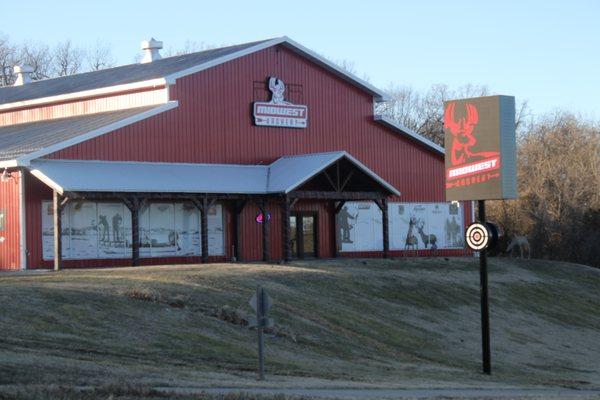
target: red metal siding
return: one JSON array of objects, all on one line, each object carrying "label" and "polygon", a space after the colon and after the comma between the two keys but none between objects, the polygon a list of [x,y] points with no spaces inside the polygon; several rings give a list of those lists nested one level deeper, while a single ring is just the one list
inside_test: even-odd
[{"label": "red metal siding", "polygon": [[[130,126],[52,154],[49,158],[183,162],[238,163],[243,164],[268,163],[283,155],[342,150],[347,151],[401,191],[402,196],[389,201],[418,202],[444,201],[444,173],[443,158],[415,142],[397,134],[373,120],[373,97],[281,46],[264,50],[196,74],[179,79],[171,89],[171,100],[179,100],[179,107]],[[257,127],[252,124],[251,102],[266,99],[269,93],[256,90],[256,83],[265,82],[268,76],[279,76],[288,85],[299,85],[302,91],[290,93],[288,100],[308,105],[309,125],[307,129]],[[260,226],[254,222],[257,208],[249,203],[242,215],[243,255],[245,259],[257,260],[261,258],[262,250]],[[321,257],[333,255],[331,220],[325,203],[301,203],[296,207],[307,207],[319,211],[319,232]],[[273,258],[281,258],[281,211],[276,203],[272,203],[271,249]],[[465,220],[470,222],[470,210],[465,206]],[[31,217],[39,219],[39,213]],[[232,244],[229,240],[227,252]]]},{"label": "red metal siding", "polygon": [[[402,192],[402,201],[443,201],[443,168],[442,157],[407,139],[396,134],[373,120],[372,97],[285,48],[270,48],[193,75],[179,79],[171,89],[171,98],[180,102],[178,108],[53,154],[52,158],[224,163],[248,163],[270,162],[282,155],[341,150],[346,150],[394,185]],[[302,100],[290,99],[309,105],[309,128],[303,129],[257,127],[252,124],[251,104],[255,99],[253,82],[264,82],[269,75],[280,76],[287,84],[302,85]]]},{"label": "red metal siding", "polygon": [[19,171],[12,171],[13,179],[10,179],[6,182],[0,182],[0,207],[5,213],[4,229],[0,231],[0,235],[4,240],[0,242],[0,269],[20,269],[20,206],[19,191],[21,175]]},{"label": "red metal siding", "polygon": [[42,260],[42,237],[41,206],[42,200],[52,200],[52,191],[45,185],[31,174],[27,173],[25,181],[25,200],[26,202],[25,209],[27,225],[26,234],[27,258],[27,265],[28,269],[45,268],[49,268],[49,265],[44,267]]}]

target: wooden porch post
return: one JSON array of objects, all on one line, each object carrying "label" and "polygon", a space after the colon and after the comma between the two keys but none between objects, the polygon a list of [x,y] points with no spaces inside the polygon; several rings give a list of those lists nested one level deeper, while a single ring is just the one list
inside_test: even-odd
[{"label": "wooden porch post", "polygon": [[62,214],[61,198],[60,194],[55,190],[53,192],[53,212],[54,246],[54,270],[59,271],[61,267],[62,259],[62,221],[61,212]]},{"label": "wooden porch post", "polygon": [[282,236],[283,240],[283,254],[285,262],[289,262],[292,258],[291,243],[290,221],[291,211],[291,205],[289,197],[286,195],[283,199],[283,213],[282,228],[283,232]]},{"label": "wooden porch post", "polygon": [[209,206],[207,197],[202,197],[200,210],[201,216],[201,250],[202,254],[201,255],[203,263],[208,263],[208,256],[209,258],[208,249],[208,226],[207,215]]},{"label": "wooden porch post", "polygon": [[259,201],[260,205],[259,208],[262,214],[262,230],[263,252],[263,262],[270,262],[270,249],[269,232],[270,224],[268,220],[267,202],[264,198]]},{"label": "wooden porch post", "polygon": [[381,201],[382,220],[383,238],[383,258],[389,258],[389,223],[388,208],[387,199],[383,198]]},{"label": "wooden porch post", "polygon": [[139,266],[140,262],[140,249],[139,226],[139,214],[141,206],[141,202],[137,196],[133,196],[132,198],[123,197],[122,200],[125,205],[129,210],[131,214],[132,237],[132,241],[131,245],[132,249],[132,266]]},{"label": "wooden porch post", "polygon": [[234,247],[233,252],[233,256],[237,262],[242,261],[241,238],[241,214],[245,205],[245,199],[240,201],[235,201],[233,204],[233,245]]},{"label": "wooden porch post", "polygon": [[339,236],[337,226],[337,216],[340,211],[344,205],[346,201],[341,201],[336,206],[335,200],[332,205],[334,206],[332,208],[333,212],[332,219],[332,223],[334,235],[333,234],[334,240],[334,254],[333,252],[334,257],[338,257],[341,255],[340,254],[338,246],[338,242]]}]

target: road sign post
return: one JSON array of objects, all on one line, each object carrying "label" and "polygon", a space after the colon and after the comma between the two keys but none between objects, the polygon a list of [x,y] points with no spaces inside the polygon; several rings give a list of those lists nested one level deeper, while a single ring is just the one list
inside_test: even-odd
[{"label": "road sign post", "polygon": [[265,380],[264,355],[264,328],[273,326],[273,321],[268,318],[267,314],[271,307],[271,301],[266,291],[259,285],[257,285],[256,292],[249,302],[250,306],[256,311],[256,321],[251,321],[250,328],[256,328],[257,332],[258,350],[258,380]]}]

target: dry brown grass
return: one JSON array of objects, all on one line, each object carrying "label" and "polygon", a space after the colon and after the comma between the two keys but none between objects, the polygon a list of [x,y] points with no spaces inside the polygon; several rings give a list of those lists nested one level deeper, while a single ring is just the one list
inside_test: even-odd
[{"label": "dry brown grass", "polygon": [[539,385],[578,387],[600,386],[600,292],[600,271],[572,264],[502,259],[492,259],[490,269],[494,376],[480,376],[479,308],[477,262],[473,259],[405,259],[397,260],[350,260],[306,262],[290,265],[226,264],[67,271],[45,274],[33,273],[0,275],[0,328],[4,335],[0,345],[0,385],[30,385],[98,388],[124,381],[136,388],[217,386],[256,387],[254,376],[256,363],[255,334],[244,325],[251,312],[248,302],[257,284],[264,285],[274,300],[273,315],[277,324],[267,339],[267,386],[316,387],[389,387]]}]

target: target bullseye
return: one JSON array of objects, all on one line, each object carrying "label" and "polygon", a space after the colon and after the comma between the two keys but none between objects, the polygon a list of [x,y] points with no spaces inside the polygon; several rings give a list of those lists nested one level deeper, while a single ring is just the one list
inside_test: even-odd
[{"label": "target bullseye", "polygon": [[473,250],[479,251],[487,248],[490,244],[490,240],[492,233],[486,224],[478,223],[472,223],[467,229],[465,237],[467,245]]}]

